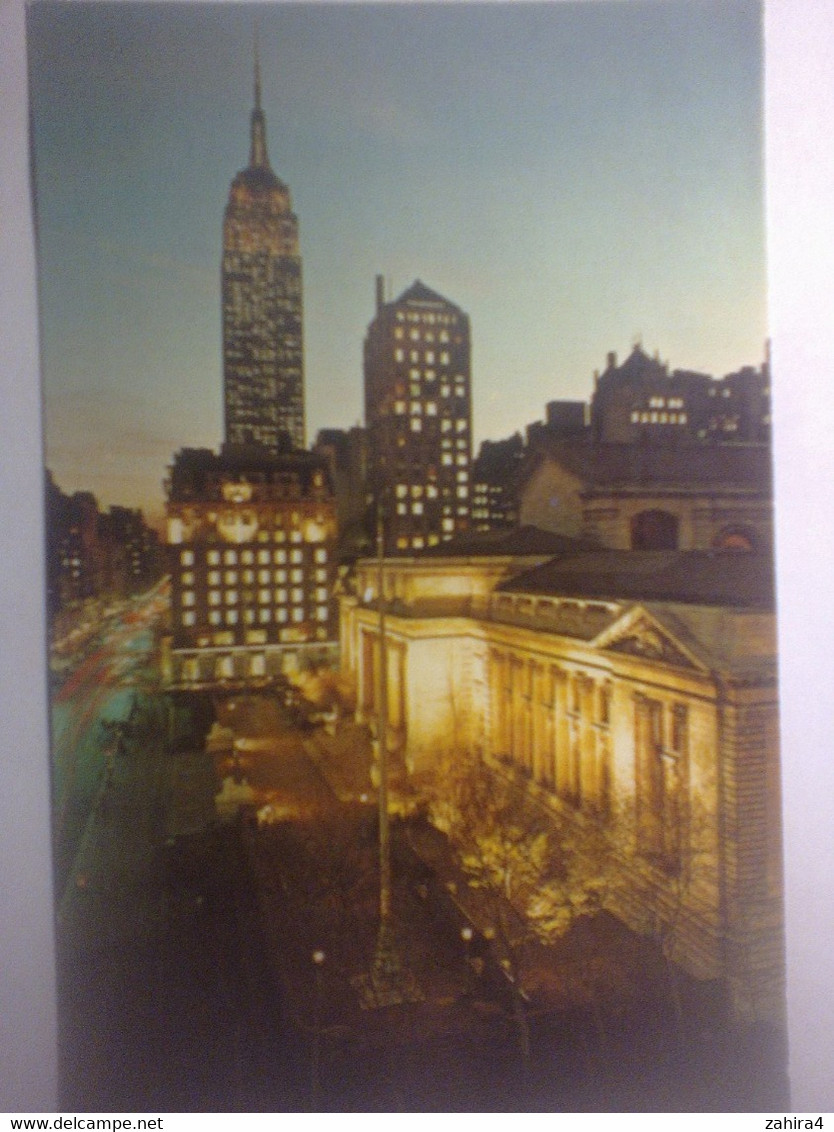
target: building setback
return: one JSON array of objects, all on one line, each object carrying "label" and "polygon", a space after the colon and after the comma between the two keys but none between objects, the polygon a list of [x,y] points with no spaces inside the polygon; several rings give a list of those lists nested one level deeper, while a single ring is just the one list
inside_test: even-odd
[{"label": "building setback", "polygon": [[268,159],[265,116],[261,107],[260,69],[256,52],[255,67],[254,107],[251,117],[251,144],[249,164],[232,182],[223,225],[222,298],[225,437],[228,444],[259,444],[276,452],[287,437],[299,449],[305,442],[302,318],[302,273],[297,218],[292,211],[289,189],[274,173]]},{"label": "building setback", "polygon": [[418,280],[393,302],[384,302],[382,279],[377,277],[376,314],[368,329],[364,346],[365,411],[369,445],[371,489],[384,517],[386,553],[406,553],[435,546],[470,526],[471,413],[470,334],[468,315]]},{"label": "building setback", "polygon": [[172,646],[166,676],[174,684],[191,685],[225,680],[248,681],[271,678],[296,665],[304,655],[317,662],[328,659],[335,648],[334,568],[336,529],[335,507],[325,461],[307,452],[293,451],[274,457],[262,449],[225,447],[220,456],[206,449],[183,449],[175,456],[168,483],[167,521],[168,564],[171,577]]}]

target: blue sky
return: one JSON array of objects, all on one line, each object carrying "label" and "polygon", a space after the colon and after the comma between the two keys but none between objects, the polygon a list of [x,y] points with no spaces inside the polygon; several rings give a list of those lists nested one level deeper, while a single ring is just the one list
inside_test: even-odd
[{"label": "blue sky", "polygon": [[636,338],[673,366],[719,374],[762,361],[766,336],[760,7],[747,0],[588,0],[578,3],[202,5],[38,3],[29,13],[29,50],[36,181],[47,462],[63,490],[92,489],[103,505],[118,502],[159,512],[166,464],[181,445],[218,445],[222,434],[220,298],[221,222],[230,180],[247,163],[254,21],[257,10],[270,160],[288,186],[299,221],[303,262],[308,441],[319,429],[362,421],[362,338],[373,314],[375,274],[383,273],[394,296],[418,277],[469,312],[472,326],[475,437],[498,439],[541,417],[546,401],[587,397],[608,349],[625,355]]}]

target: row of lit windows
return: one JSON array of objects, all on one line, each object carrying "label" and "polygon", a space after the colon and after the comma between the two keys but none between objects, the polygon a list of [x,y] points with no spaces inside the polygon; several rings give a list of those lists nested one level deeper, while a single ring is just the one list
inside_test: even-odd
[{"label": "row of lit windows", "polygon": [[[284,569],[273,570],[261,569],[256,571],[249,569],[241,571],[233,570],[220,571],[214,570],[208,572],[206,579],[208,586],[235,585],[239,582],[245,585],[279,583],[286,583],[288,579],[292,582],[302,582],[307,576],[318,582],[327,582],[328,576],[326,569],[318,569],[312,572],[306,572],[298,567],[288,571]],[[181,574],[180,579],[182,587],[186,589],[195,585],[194,572],[188,571]]]},{"label": "row of lit windows", "polygon": [[[244,565],[264,565],[270,562],[270,552],[266,550],[246,550],[240,551],[229,549],[223,551],[212,549],[205,552],[205,561],[210,567],[222,564],[229,566]],[[180,563],[184,566],[193,566],[195,562],[195,552],[191,550],[183,550],[180,554]],[[327,562],[328,557],[326,549],[319,547],[313,551],[313,561],[322,564]],[[287,560],[287,551],[273,551],[271,560],[277,564],[284,564]],[[304,550],[295,550],[290,552],[290,562],[303,562]],[[294,542],[301,542],[300,532],[298,539],[290,539]]]},{"label": "row of lit windows", "polygon": [[649,401],[649,409],[663,409],[667,408],[673,410],[684,409],[684,399],[677,397],[666,398],[662,396],[652,396]]},{"label": "row of lit windows", "polygon": [[[208,620],[210,625],[265,624],[277,623],[284,624],[291,621],[297,624],[306,620],[304,607],[296,607],[289,610],[287,608],[251,610],[240,611],[236,609],[216,610],[209,611]],[[194,627],[197,622],[196,611],[186,610],[182,613],[181,622],[184,627]],[[327,621],[330,613],[325,605],[315,609],[315,619],[319,621]]]},{"label": "row of lit windows", "polygon": [[431,325],[454,325],[458,322],[456,315],[427,312],[420,312],[412,311],[404,312],[400,310],[396,314],[396,318],[398,322],[408,321],[414,323],[421,323]]},{"label": "row of lit windows", "polygon": [[635,424],[660,424],[687,425],[688,417],[685,412],[680,413],[661,411],[642,411],[644,412],[633,411],[631,414],[631,422]]},{"label": "row of lit windows", "polygon": [[[216,606],[221,604],[236,605],[240,598],[238,590],[234,589],[222,590],[209,590],[207,596],[209,606]],[[262,587],[257,592],[257,603],[262,604],[271,604],[273,600],[279,604],[286,604],[288,600],[288,589],[280,587],[274,590],[267,587]],[[328,600],[329,592],[327,587],[318,586],[311,591],[311,600],[320,602]],[[182,591],[181,598],[181,604],[186,607],[196,605],[196,595],[194,590]],[[289,592],[291,601],[298,603],[304,601],[304,589],[300,587],[295,587]]]},{"label": "row of lit windows", "polygon": [[[450,354],[447,350],[443,350],[436,353],[433,349],[425,350],[421,360],[420,351],[416,349],[410,349],[408,360],[412,363],[421,363],[430,366],[435,364],[446,365],[450,364]],[[406,353],[405,349],[401,347],[396,347],[394,355],[396,362],[404,362]],[[434,376],[434,371],[427,371],[427,375],[431,372],[431,380]]]}]

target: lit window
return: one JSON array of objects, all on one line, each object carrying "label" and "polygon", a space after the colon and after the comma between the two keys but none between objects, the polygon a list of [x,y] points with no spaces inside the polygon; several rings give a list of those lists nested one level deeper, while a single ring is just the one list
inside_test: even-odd
[{"label": "lit window", "polygon": [[425,408],[426,414],[430,416],[437,416],[437,406],[436,402],[427,402]]},{"label": "lit window", "polygon": [[285,564],[287,560],[287,556],[286,551],[282,550],[274,551],[273,559],[276,564]]},{"label": "lit window", "polygon": [[258,580],[259,584],[268,584],[271,579],[271,575],[269,570],[262,570],[264,569],[258,571]]},{"label": "lit window", "polygon": [[253,624],[255,621],[255,611],[251,609],[245,609],[244,612],[244,622],[247,624]]},{"label": "lit window", "polygon": [[208,584],[215,586],[220,584],[221,580],[221,571],[209,571],[207,578]]},{"label": "lit window", "polygon": [[402,362],[404,359],[404,350],[401,348],[397,348],[394,355],[397,362]]},{"label": "lit window", "polygon": [[433,350],[427,350],[425,356],[425,362],[430,365],[434,363],[435,359],[435,355]]},{"label": "lit window", "polygon": [[269,589],[260,589],[258,593],[258,600],[259,604],[269,604],[270,600],[270,593]]},{"label": "lit window", "polygon": [[238,576],[236,571],[226,571],[224,576],[224,580],[227,585],[234,584],[238,581]]},{"label": "lit window", "polygon": [[190,586],[194,584],[194,576],[193,572],[184,572],[181,576],[181,584],[184,586]]},{"label": "lit window", "polygon": [[453,458],[452,454],[448,452],[443,452],[441,458],[441,462],[443,466],[449,466],[453,464]]},{"label": "lit window", "polygon": [[466,499],[468,496],[468,488],[465,486],[459,486],[456,491],[456,494],[459,499]]},{"label": "lit window", "polygon": [[290,571],[290,581],[293,583],[301,583],[304,579],[304,574],[303,570],[299,569],[294,569]]},{"label": "lit window", "polygon": [[449,365],[450,356],[448,351],[441,351],[440,356],[440,363],[444,365]]},{"label": "lit window", "polygon": [[281,604],[286,604],[287,600],[287,590],[284,588],[279,588],[275,590],[275,597],[276,603]]},{"label": "lit window", "polygon": [[422,404],[418,401],[412,401],[410,405],[410,412],[412,416],[417,415],[421,415],[423,410]]},{"label": "lit window", "polygon": [[423,515],[423,505],[422,501],[417,501],[412,504],[412,514],[417,515]]},{"label": "lit window", "polygon": [[406,411],[406,402],[399,400],[394,402],[394,413],[397,415],[404,415]]},{"label": "lit window", "polygon": [[302,533],[299,531],[292,531],[290,535],[290,541],[293,543],[298,543],[302,541]]},{"label": "lit window", "polygon": [[285,623],[288,618],[288,613],[286,608],[280,608],[276,610],[275,617],[277,622],[281,623]]},{"label": "lit window", "polygon": [[299,603],[303,601],[304,596],[303,589],[299,588],[294,588],[291,592],[291,598],[292,602]]},{"label": "lit window", "polygon": [[328,618],[328,610],[327,606],[318,606],[316,612],[317,619],[320,621],[326,621]]},{"label": "lit window", "polygon": [[236,551],[232,550],[225,550],[223,557],[224,563],[227,565],[236,565],[238,560]]},{"label": "lit window", "polygon": [[327,571],[323,569],[317,569],[314,575],[316,582],[323,582],[327,581]]},{"label": "lit window", "polygon": [[196,621],[196,615],[194,611],[185,611],[182,616],[182,624],[185,626],[193,626]]},{"label": "lit window", "polygon": [[183,565],[189,566],[194,564],[194,555],[192,550],[183,550],[180,555],[180,563]]},{"label": "lit window", "polygon": [[213,590],[208,592],[208,604],[211,606],[216,606],[221,604],[221,593],[217,590]]},{"label": "lit window", "polygon": [[316,562],[322,563],[327,561],[327,551],[323,549],[317,549],[314,553],[314,558]]},{"label": "lit window", "polygon": [[304,612],[303,608],[292,608],[292,618],[293,622],[298,623],[302,622],[304,618]]},{"label": "lit window", "polygon": [[315,591],[315,597],[318,602],[327,601],[328,596],[328,592],[326,587],[317,587]]},{"label": "lit window", "polygon": [[452,427],[452,420],[446,418],[441,421],[441,432],[446,432],[451,431]]},{"label": "lit window", "polygon": [[290,557],[290,562],[294,564],[298,564],[303,562],[303,551],[296,549],[291,552]]},{"label": "lit window", "polygon": [[406,503],[402,502],[398,502],[396,506],[396,515],[406,515],[408,512],[408,508]]},{"label": "lit window", "polygon": [[415,549],[420,549],[424,548],[424,539],[421,535],[413,538],[412,544]]},{"label": "lit window", "polygon": [[408,486],[404,484],[396,484],[396,494],[397,498],[402,498],[406,496],[408,492]]},{"label": "lit window", "polygon": [[249,585],[253,584],[255,575],[253,570],[247,569],[242,572],[242,582]]},{"label": "lit window", "polygon": [[188,607],[195,605],[195,596],[193,591],[186,591],[182,593],[182,605]]},{"label": "lit window", "polygon": [[270,560],[270,554],[268,550],[259,550],[257,558],[259,565],[265,565],[269,564]]},{"label": "lit window", "polygon": [[274,541],[277,543],[282,543],[286,541],[286,533],[282,530],[276,530],[274,533]]},{"label": "lit window", "polygon": [[206,558],[209,565],[218,565],[220,562],[220,552],[216,550],[211,550],[207,552]]},{"label": "lit window", "polygon": [[437,488],[435,484],[429,484],[426,488],[426,494],[428,498],[432,499],[437,498]]},{"label": "lit window", "polygon": [[225,593],[225,603],[231,605],[236,604],[238,600],[238,594],[236,590],[227,590]]},{"label": "lit window", "polygon": [[455,427],[457,432],[465,432],[468,426],[468,422],[464,419],[459,419],[455,421]]},{"label": "lit window", "polygon": [[260,609],[259,612],[258,619],[261,624],[268,623],[271,619],[271,609]]},{"label": "lit window", "polygon": [[454,520],[451,518],[444,518],[442,521],[442,529],[445,531],[452,531],[454,528]]},{"label": "lit window", "polygon": [[225,614],[225,622],[230,625],[237,624],[239,619],[238,612],[236,609],[228,609]]},{"label": "lit window", "polygon": [[221,624],[222,619],[221,614],[219,610],[213,610],[209,612],[208,618],[210,625],[217,625]]}]

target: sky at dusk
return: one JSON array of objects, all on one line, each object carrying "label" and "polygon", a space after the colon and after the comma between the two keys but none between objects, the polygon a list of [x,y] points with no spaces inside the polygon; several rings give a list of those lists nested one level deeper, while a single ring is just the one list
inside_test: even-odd
[{"label": "sky at dusk", "polygon": [[419,277],[471,316],[475,441],[499,439],[542,417],[549,399],[588,398],[609,349],[624,357],[636,339],[672,366],[720,375],[763,360],[766,335],[760,6],[748,0],[588,0],[576,3],[202,5],[37,3],[29,8],[28,31],[36,195],[47,463],[63,491],[93,490],[102,506],[119,503],[160,513],[166,465],[180,446],[218,446],[222,438],[220,263],[222,218],[231,179],[248,162],[255,13],[271,165],[289,187],[299,222],[303,264],[307,434],[362,422],[362,340],[374,312],[374,277],[382,273],[393,298]]}]

